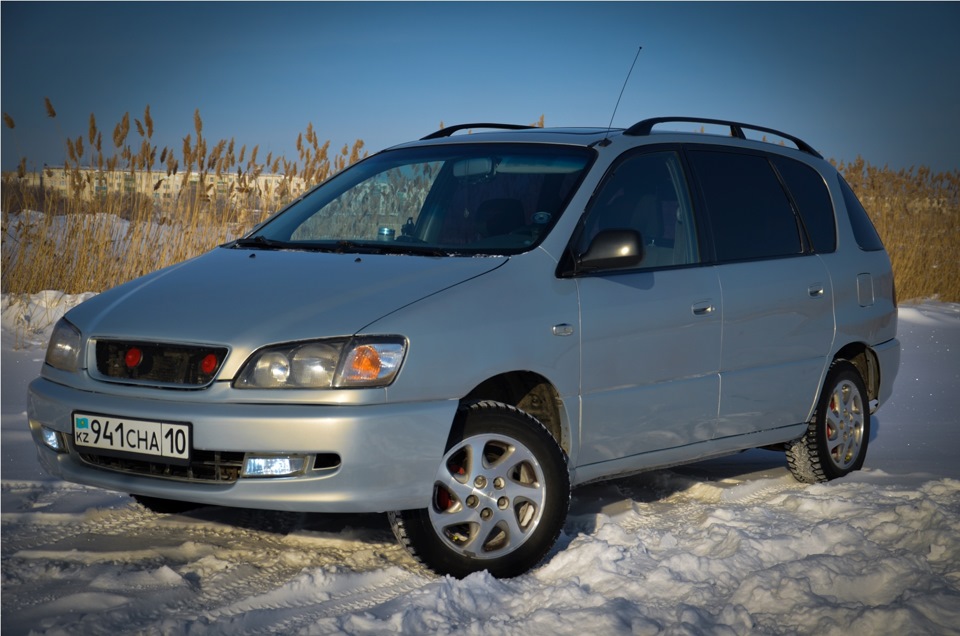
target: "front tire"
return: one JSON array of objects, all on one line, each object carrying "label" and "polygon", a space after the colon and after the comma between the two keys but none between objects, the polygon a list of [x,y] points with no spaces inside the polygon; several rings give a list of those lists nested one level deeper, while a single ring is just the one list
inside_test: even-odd
[{"label": "front tire", "polygon": [[570,487],[566,456],[554,438],[538,420],[514,407],[497,402],[485,401],[465,406],[459,413],[435,477],[432,500],[426,509],[390,513],[390,522],[397,539],[419,561],[439,574],[447,574],[460,578],[477,571],[487,570],[496,577],[507,578],[522,574],[539,563],[554,544],[563,526],[569,505]]},{"label": "front tire", "polygon": [[842,477],[861,468],[865,460],[870,432],[869,398],[862,378],[856,367],[848,361],[835,361],[828,372],[813,420],[804,436],[790,444],[786,452],[789,469],[798,481],[809,483],[823,482]]}]

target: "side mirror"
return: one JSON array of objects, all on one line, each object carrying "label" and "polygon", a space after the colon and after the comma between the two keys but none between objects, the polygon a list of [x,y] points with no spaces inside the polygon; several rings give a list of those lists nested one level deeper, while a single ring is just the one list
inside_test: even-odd
[{"label": "side mirror", "polygon": [[607,229],[599,232],[593,239],[587,249],[577,260],[577,271],[591,271],[603,269],[613,269],[630,268],[637,265],[643,260],[644,254],[642,237],[640,233],[632,229]]}]

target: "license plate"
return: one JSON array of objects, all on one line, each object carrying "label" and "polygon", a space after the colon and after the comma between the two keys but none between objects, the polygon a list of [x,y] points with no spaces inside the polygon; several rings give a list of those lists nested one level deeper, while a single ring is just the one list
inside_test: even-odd
[{"label": "license plate", "polygon": [[108,454],[115,454],[145,456],[152,456],[176,463],[186,462],[190,459],[191,439],[190,425],[186,423],[171,423],[83,413],[74,413],[73,417],[74,437],[76,446],[97,449]]}]

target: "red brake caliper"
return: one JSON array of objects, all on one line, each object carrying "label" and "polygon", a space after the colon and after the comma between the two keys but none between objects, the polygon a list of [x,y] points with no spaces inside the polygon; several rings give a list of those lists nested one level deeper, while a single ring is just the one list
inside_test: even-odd
[{"label": "red brake caliper", "polygon": [[[445,487],[439,487],[438,490],[436,500],[439,509],[443,511],[450,509],[454,504],[449,492]],[[448,464],[448,468],[452,474],[459,475],[464,475],[465,471],[463,467],[455,464]]]}]

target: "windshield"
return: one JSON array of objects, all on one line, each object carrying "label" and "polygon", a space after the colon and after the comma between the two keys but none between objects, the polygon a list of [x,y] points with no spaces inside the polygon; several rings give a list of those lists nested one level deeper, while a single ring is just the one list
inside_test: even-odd
[{"label": "windshield", "polygon": [[552,228],[594,155],[589,149],[551,145],[477,143],[402,149],[382,152],[354,166],[321,185],[236,244],[244,247],[374,251],[440,254],[512,254],[531,249]]}]

